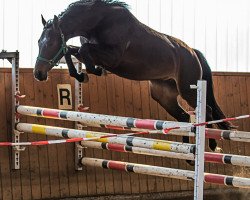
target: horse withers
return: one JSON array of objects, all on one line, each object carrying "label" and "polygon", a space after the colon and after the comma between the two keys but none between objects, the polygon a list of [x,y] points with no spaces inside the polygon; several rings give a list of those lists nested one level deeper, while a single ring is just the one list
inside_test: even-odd
[{"label": "horse withers", "polygon": [[[47,21],[42,17],[44,28],[41,36],[38,42],[39,46],[39,52],[34,71],[35,78],[42,81],[47,79],[48,73],[61,57],[65,56],[69,69],[70,75],[83,82],[86,77],[86,74],[77,74],[71,59],[71,54],[85,64],[87,72],[98,75],[102,75],[102,68],[103,68],[117,75],[128,79],[141,81],[148,80],[150,84],[151,96],[155,100],[171,115],[178,121],[189,122],[189,115],[179,104],[177,98],[180,95],[191,107],[196,108],[196,91],[191,89],[190,86],[196,84],[198,80],[202,79],[207,81],[207,107],[206,120],[220,119],[226,118],[217,103],[214,96],[211,70],[205,58],[200,51],[191,48],[179,39],[158,32],[145,25],[136,19],[131,13],[125,3],[113,0],[84,0],[73,3],[63,12],[58,16],[54,16],[53,20]],[[66,41],[75,36],[80,36],[83,38],[81,47],[66,46]],[[209,147],[215,152],[218,143],[213,139],[209,139]],[[219,128],[224,129],[230,129],[232,125],[228,122],[218,123]],[[183,142],[189,142],[189,137],[183,137]]]}]

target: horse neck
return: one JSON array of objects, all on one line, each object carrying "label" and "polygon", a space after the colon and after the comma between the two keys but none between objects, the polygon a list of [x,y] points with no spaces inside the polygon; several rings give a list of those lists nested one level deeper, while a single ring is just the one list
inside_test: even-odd
[{"label": "horse neck", "polygon": [[87,38],[89,32],[91,32],[99,23],[105,15],[105,10],[96,8],[95,10],[88,10],[90,9],[81,10],[72,14],[73,13],[68,13],[64,16],[61,19],[61,25],[60,25],[62,32],[63,32],[66,39],[67,40],[74,37],[78,36],[82,36]]}]

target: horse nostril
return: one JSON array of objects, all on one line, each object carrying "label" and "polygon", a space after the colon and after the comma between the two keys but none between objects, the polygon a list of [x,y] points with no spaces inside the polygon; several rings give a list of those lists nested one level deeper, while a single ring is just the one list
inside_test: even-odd
[{"label": "horse nostril", "polygon": [[37,70],[35,73],[36,78],[37,77],[41,77],[42,74],[41,71]]}]

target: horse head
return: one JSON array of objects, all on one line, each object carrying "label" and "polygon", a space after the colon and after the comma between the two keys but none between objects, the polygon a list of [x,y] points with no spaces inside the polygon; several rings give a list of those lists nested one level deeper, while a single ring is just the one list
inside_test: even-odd
[{"label": "horse head", "polygon": [[58,61],[64,56],[67,50],[66,42],[63,34],[60,27],[60,22],[57,16],[54,16],[54,19],[47,22],[46,21],[43,17],[42,15],[42,21],[44,28],[40,38],[38,41],[39,50],[39,54],[36,61],[35,67],[33,72],[34,76],[37,80],[42,81],[47,80],[48,74],[48,73],[53,67],[57,65]]}]

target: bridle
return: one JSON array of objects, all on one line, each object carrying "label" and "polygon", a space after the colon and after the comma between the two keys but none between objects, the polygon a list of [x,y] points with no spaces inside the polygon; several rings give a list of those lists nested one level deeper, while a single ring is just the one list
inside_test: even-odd
[{"label": "bridle", "polygon": [[65,39],[64,34],[62,32],[60,28],[59,27],[60,32],[61,40],[62,38],[62,43],[61,47],[58,51],[56,55],[51,59],[50,60],[43,57],[39,54],[37,58],[38,61],[43,61],[47,63],[51,66],[54,67],[52,66],[57,66],[59,65],[59,61],[57,61],[59,56],[60,56],[60,55],[62,52],[64,56],[67,53],[68,49]]}]

